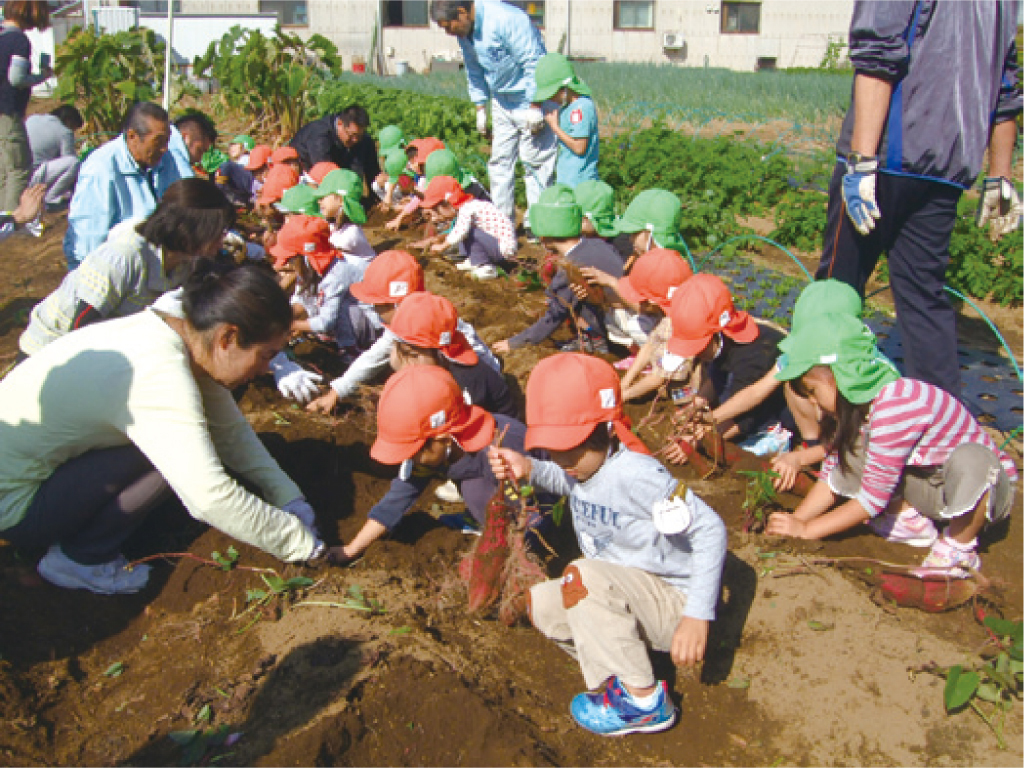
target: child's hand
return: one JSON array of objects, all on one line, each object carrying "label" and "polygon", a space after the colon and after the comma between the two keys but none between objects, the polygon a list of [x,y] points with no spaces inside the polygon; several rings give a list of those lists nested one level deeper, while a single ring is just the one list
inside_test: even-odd
[{"label": "child's hand", "polygon": [[544,113],[544,121],[553,129],[557,128],[559,124],[559,114],[558,110],[552,110]]},{"label": "child's hand", "polygon": [[790,514],[786,513],[776,512],[771,515],[766,528],[765,533],[769,535],[776,535],[787,536],[795,538],[805,538],[806,522],[797,518]]},{"label": "child's hand", "polygon": [[578,300],[585,301],[589,298],[590,294],[589,290],[586,286],[575,283],[570,283],[570,289]]},{"label": "child's hand", "polygon": [[529,458],[510,449],[492,447],[487,450],[491,468],[496,478],[500,480],[511,479],[519,480],[530,476],[532,463]]},{"label": "child's hand", "polygon": [[432,252],[440,253],[446,250],[448,246],[445,242],[437,242],[430,246]]},{"label": "child's hand", "polygon": [[614,287],[617,280],[607,273],[593,267],[581,267],[580,271],[584,278],[592,285],[599,286]]},{"label": "child's hand", "polygon": [[510,353],[510,345],[508,339],[498,341],[492,344],[491,348],[494,353],[502,355]]},{"label": "child's hand", "polygon": [[403,223],[403,220],[401,216],[399,216],[385,223],[385,228],[391,231],[398,231]]},{"label": "child's hand", "polygon": [[682,666],[690,666],[703,660],[706,649],[709,626],[709,621],[684,616],[680,621],[673,635],[670,652],[674,664]]},{"label": "child's hand", "polygon": [[662,450],[662,455],[665,460],[674,465],[681,465],[687,463],[689,457],[694,452],[694,448],[690,438],[679,438],[679,439],[668,442]]},{"label": "child's hand", "polygon": [[306,406],[306,410],[311,412],[329,415],[334,411],[339,401],[339,396],[333,389],[329,389],[327,393],[313,400]]},{"label": "child's hand", "polygon": [[788,491],[794,487],[798,475],[802,467],[802,465],[797,456],[793,452],[788,452],[775,457],[771,460],[771,468],[780,476],[772,481],[776,491]]}]

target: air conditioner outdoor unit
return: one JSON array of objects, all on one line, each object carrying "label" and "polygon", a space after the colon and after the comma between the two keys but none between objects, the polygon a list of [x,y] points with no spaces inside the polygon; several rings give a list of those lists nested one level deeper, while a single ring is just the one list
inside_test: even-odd
[{"label": "air conditioner outdoor unit", "polygon": [[663,34],[663,48],[666,50],[678,50],[684,48],[684,39],[682,34],[677,32],[668,32]]}]

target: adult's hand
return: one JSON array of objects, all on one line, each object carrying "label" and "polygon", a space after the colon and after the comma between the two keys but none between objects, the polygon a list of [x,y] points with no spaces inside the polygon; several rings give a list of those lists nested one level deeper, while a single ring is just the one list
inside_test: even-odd
[{"label": "adult's hand", "polygon": [[487,131],[487,114],[486,107],[482,105],[478,105],[476,108],[476,129],[481,135],[486,135]]},{"label": "adult's hand", "polygon": [[881,212],[876,203],[875,194],[878,163],[876,159],[870,158],[853,162],[847,161],[847,170],[841,182],[842,193],[847,213],[854,226],[861,235],[867,235],[874,229],[876,221],[881,218]]},{"label": "adult's hand", "polygon": [[1013,182],[1004,177],[989,177],[984,180],[981,200],[977,211],[976,222],[979,227],[983,227],[988,223],[990,240],[995,243],[1004,235],[1015,230],[1019,225],[1024,208]]},{"label": "adult's hand", "polygon": [[545,124],[545,118],[543,110],[540,107],[532,106],[527,109],[525,120],[526,126],[530,133],[535,134],[542,130]]},{"label": "adult's hand", "polygon": [[43,183],[25,188],[19,200],[19,204],[11,214],[16,224],[21,225],[33,221],[42,213],[45,193],[47,189]]}]

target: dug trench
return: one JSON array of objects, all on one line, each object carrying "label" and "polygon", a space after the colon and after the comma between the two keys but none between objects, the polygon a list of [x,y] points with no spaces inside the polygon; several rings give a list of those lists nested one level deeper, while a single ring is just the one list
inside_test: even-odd
[{"label": "dug trench", "polygon": [[[923,554],[858,531],[828,542],[797,543],[741,532],[746,481],[731,468],[704,478],[685,466],[673,470],[722,515],[731,535],[721,598],[704,663],[694,670],[676,669],[664,653],[652,657],[681,711],[679,724],[665,733],[608,740],[588,734],[572,723],[567,704],[583,685],[576,662],[525,624],[508,629],[491,615],[468,616],[456,566],[473,539],[437,523],[438,514],[457,510],[427,493],[396,531],[350,568],[313,571],[281,563],[198,522],[173,503],[159,510],[127,548],[129,558],[181,553],[155,562],[150,584],[138,596],[106,597],[58,589],[41,582],[33,570],[38,554],[0,546],[0,761],[8,765],[355,765],[927,765],[1021,765],[1021,705],[1005,720],[1006,751],[971,710],[946,715],[940,678],[912,671],[931,660],[943,666],[974,658],[986,638],[969,605],[936,615],[876,602],[878,568],[814,565],[821,558],[863,557],[910,565]],[[307,494],[329,543],[349,540],[388,487],[392,471],[370,460],[376,390],[372,388],[331,418],[313,415],[282,399],[267,378],[239,393],[241,406],[272,453]],[[41,241],[18,237],[4,243],[5,272],[0,279],[0,355],[10,362],[27,310],[61,280],[63,221],[58,217]],[[506,279],[477,284],[441,260],[427,263],[427,287],[449,297],[487,342],[505,338],[528,324],[543,304],[539,292],[517,293]],[[985,573],[1002,584],[982,597],[985,610],[1019,620],[1022,611],[1020,498],[1008,523],[987,532],[981,542]],[[629,409],[643,436],[655,448],[669,428],[665,406],[646,402]],[[533,365],[553,348],[518,349],[506,358],[506,373],[519,394]],[[577,550],[567,518],[547,535],[559,558],[548,565],[552,577]],[[297,354],[329,375],[337,373],[334,357],[316,343],[304,342]],[[274,594],[259,568],[312,583]],[[232,570],[198,562],[233,546],[240,555]],[[379,250],[405,241],[371,226],[367,235]]]}]

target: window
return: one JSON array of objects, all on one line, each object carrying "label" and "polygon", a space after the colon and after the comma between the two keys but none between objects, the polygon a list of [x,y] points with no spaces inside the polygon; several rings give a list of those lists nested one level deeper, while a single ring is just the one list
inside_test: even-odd
[{"label": "window", "polygon": [[428,0],[387,0],[383,3],[384,13],[384,19],[383,26],[388,27],[429,27],[428,8]]},{"label": "window", "polygon": [[614,28],[618,30],[654,30],[654,0],[614,0]]},{"label": "window", "polygon": [[259,7],[259,13],[276,13],[278,17],[278,23],[283,26],[308,26],[307,2],[288,0],[260,0]]},{"label": "window", "polygon": [[759,34],[761,2],[723,2],[721,16],[722,21],[721,32],[725,34]]},{"label": "window", "polygon": [[[140,13],[153,14],[168,14],[168,0],[137,0],[129,5],[132,7],[139,7]],[[181,0],[174,0],[174,13],[181,14]]]},{"label": "window", "polygon": [[545,9],[545,4],[544,0],[504,0],[509,4],[519,8],[528,14],[531,20],[537,27],[542,29],[544,27]]}]

